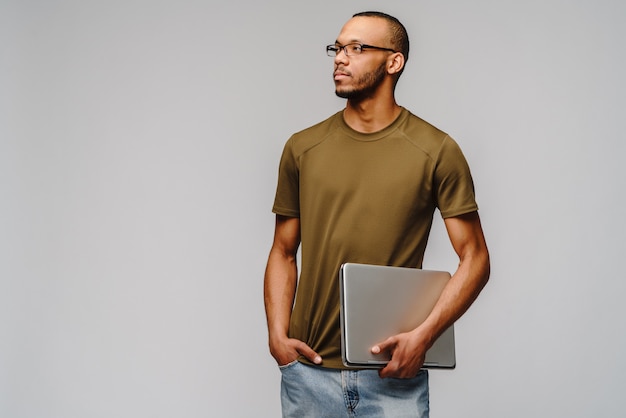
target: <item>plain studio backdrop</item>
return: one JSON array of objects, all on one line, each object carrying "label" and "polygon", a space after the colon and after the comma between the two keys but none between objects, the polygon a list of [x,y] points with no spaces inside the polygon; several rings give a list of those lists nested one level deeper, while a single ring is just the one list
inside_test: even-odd
[{"label": "plain studio backdrop", "polygon": [[[374,8],[399,17],[408,28],[413,50],[398,88],[398,102],[455,137],[472,167],[482,219],[492,258],[492,280],[469,312],[457,324],[457,369],[431,372],[432,417],[616,417],[626,409],[626,305],[624,193],[626,186],[624,122],[626,106],[625,2],[615,0],[447,1],[250,1],[212,2],[195,0],[33,1],[2,0],[0,10],[0,416],[10,418],[279,417],[279,373],[268,351],[262,295],[263,272],[273,233],[272,205],[280,153],[288,136],[340,110],[345,102],[333,96],[332,61],[323,51],[353,13]],[[427,252],[426,267],[454,270],[457,262],[439,218]]]}]

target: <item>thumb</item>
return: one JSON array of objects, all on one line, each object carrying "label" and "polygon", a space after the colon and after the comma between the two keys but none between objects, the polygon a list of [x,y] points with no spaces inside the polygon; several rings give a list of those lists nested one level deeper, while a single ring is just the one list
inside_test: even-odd
[{"label": "thumb", "polygon": [[392,351],[396,344],[396,341],[392,336],[384,341],[375,345],[371,348],[371,352],[374,354],[379,354],[385,351]]},{"label": "thumb", "polygon": [[299,353],[315,364],[321,364],[322,362],[322,357],[307,345],[306,343],[302,342],[302,343],[298,349]]}]

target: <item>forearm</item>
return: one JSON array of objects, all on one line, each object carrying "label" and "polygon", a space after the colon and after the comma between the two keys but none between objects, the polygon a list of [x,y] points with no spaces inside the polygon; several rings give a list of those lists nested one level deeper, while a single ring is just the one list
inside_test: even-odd
[{"label": "forearm", "polygon": [[478,296],[488,281],[490,272],[490,265],[489,254],[477,211],[464,215],[444,220],[452,245],[459,258],[459,265],[443,292],[429,317],[416,331],[423,333],[422,337],[428,344],[432,344],[443,332],[465,313]]},{"label": "forearm", "polygon": [[444,289],[432,312],[424,323],[422,329],[427,332],[431,344],[450,326],[468,310],[488,281],[490,268],[489,256],[485,247],[465,255],[461,258],[458,268]]},{"label": "forearm", "polygon": [[301,355],[319,365],[322,361],[321,357],[304,342],[296,339],[290,338],[288,334],[290,318],[295,296],[298,276],[296,255],[300,242],[300,223],[299,218],[277,215],[274,241],[268,259],[264,281],[264,299],[269,337],[269,346],[270,352],[280,366],[295,360]]},{"label": "forearm", "polygon": [[292,307],[294,300],[297,281],[297,266],[295,254],[287,254],[276,248],[272,248],[265,273],[264,286],[264,298],[267,323],[270,340],[274,337],[280,338],[287,336]]},{"label": "forearm", "polygon": [[439,299],[428,318],[419,326],[410,332],[396,335],[373,347],[371,351],[375,354],[389,350],[392,354],[392,359],[380,372],[380,377],[412,377],[417,373],[424,363],[426,351],[433,345],[437,338],[465,312],[476,298],[488,280],[489,274],[489,259],[486,246],[480,245],[473,248],[463,247],[461,260],[458,268],[444,289]]}]

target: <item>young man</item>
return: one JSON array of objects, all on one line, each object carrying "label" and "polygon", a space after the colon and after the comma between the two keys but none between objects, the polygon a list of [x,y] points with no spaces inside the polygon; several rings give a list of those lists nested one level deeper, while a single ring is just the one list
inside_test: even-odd
[{"label": "young man", "polygon": [[[334,79],[337,96],[348,99],[345,109],[322,122],[292,136],[286,144],[281,158],[277,190],[273,210],[276,214],[275,234],[265,274],[265,303],[269,335],[269,347],[282,372],[281,399],[284,417],[386,416],[395,417],[428,417],[428,372],[421,369],[427,351],[439,335],[468,309],[488,280],[489,257],[478,214],[470,171],[458,146],[450,137],[397,104],[394,96],[395,86],[408,58],[409,44],[405,28],[397,19],[377,11],[355,14],[344,26],[334,44],[327,47],[328,54],[334,58]],[[346,369],[341,360],[340,337],[338,271],[343,262],[352,262],[420,268],[436,207],[441,213],[453,247],[460,259],[459,265],[427,320],[414,330],[391,337],[372,348],[372,352],[389,351],[392,356],[388,365],[379,371]],[[298,281],[296,254],[302,243],[302,270]]]}]

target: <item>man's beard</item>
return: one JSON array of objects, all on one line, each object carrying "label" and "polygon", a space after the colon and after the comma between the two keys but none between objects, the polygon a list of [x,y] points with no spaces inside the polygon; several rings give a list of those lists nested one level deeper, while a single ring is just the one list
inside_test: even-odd
[{"label": "man's beard", "polygon": [[372,97],[374,93],[383,81],[386,74],[386,63],[382,63],[377,69],[372,72],[367,73],[363,75],[357,80],[356,86],[349,90],[339,90],[337,88],[335,92],[338,97],[353,100],[360,100]]}]

